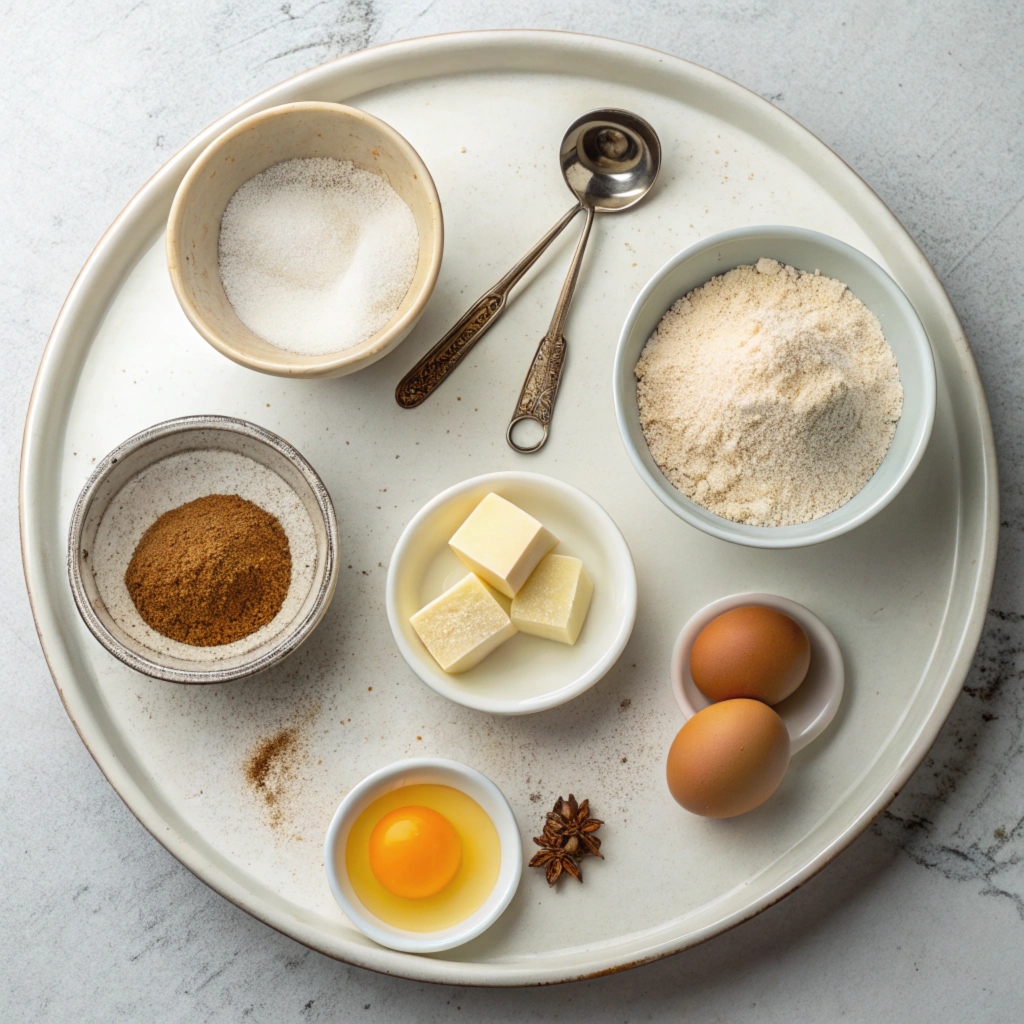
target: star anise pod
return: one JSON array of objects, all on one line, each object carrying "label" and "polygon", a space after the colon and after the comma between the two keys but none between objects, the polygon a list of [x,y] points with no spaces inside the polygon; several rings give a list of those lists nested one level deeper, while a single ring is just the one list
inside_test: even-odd
[{"label": "star anise pod", "polygon": [[558,846],[570,854],[578,857],[588,854],[603,858],[600,852],[601,841],[594,834],[603,825],[603,821],[590,817],[588,799],[579,804],[571,793],[568,800],[557,799],[552,812],[547,812],[543,835],[550,840],[558,840]]},{"label": "star anise pod", "polygon": [[[546,870],[546,878],[550,886],[554,886],[564,871],[582,883],[582,874],[573,856],[560,849],[546,846],[531,858],[529,866],[539,867],[544,866]],[[540,845],[539,839],[535,837],[534,841]]]},{"label": "star anise pod", "polygon": [[545,867],[547,882],[553,886],[564,871],[582,883],[582,875],[577,861],[587,854],[603,857],[599,850],[600,841],[594,834],[604,822],[589,817],[589,802],[578,803],[571,793],[567,801],[559,797],[556,801],[552,812],[547,813],[542,835],[532,839],[541,849],[529,862],[530,866]]}]

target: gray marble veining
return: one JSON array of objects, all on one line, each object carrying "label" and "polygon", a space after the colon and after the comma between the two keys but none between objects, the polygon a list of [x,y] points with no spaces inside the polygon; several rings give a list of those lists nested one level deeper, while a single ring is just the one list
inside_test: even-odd
[{"label": "gray marble veining", "polygon": [[[798,1019],[1011,1021],[1024,1015],[1020,970],[1024,948],[1024,695],[1024,413],[1020,399],[1024,299],[1015,275],[1024,254],[1024,124],[1024,14],[1011,2],[905,4],[849,0],[814,6],[792,2],[660,0],[634,5],[568,0],[556,9],[538,0],[414,0],[224,4],[60,0],[45,7],[16,2],[5,12],[7,46],[0,70],[3,270],[0,324],[7,362],[2,380],[2,617],[5,685],[0,750],[5,799],[1,1019],[14,1021],[450,1020],[464,1018],[619,1021],[690,1019],[780,1021]],[[851,163],[906,224],[945,283],[976,354],[991,406],[1000,455],[1002,519],[1000,564],[987,627],[963,694],[931,753],[892,807],[837,862],[784,902],[735,931],[675,958],[618,976],[554,990],[499,992],[415,985],[343,966],[298,946],[228,904],[185,871],[140,827],[97,771],[64,715],[39,650],[20,577],[15,486],[21,430],[36,365],[59,305],[96,239],[148,175],[199,129],[248,95],[306,67],[367,45],[439,31],[520,25],[598,32],[666,49],[733,77],[796,117]]]}]

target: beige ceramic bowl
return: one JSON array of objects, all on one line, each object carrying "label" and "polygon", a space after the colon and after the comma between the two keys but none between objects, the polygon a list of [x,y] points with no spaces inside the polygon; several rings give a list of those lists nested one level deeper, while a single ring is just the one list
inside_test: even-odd
[{"label": "beige ceramic bowl", "polygon": [[[384,122],[358,109],[326,102],[298,102],[270,108],[241,121],[212,142],[189,169],[178,188],[169,216],[166,243],[169,272],[178,300],[192,324],[209,343],[233,361],[262,372],[291,377],[332,377],[351,373],[383,357],[408,335],[426,305],[439,272],[443,246],[443,224],[439,197],[425,164],[405,139]],[[302,356],[273,346],[252,332],[239,320],[225,293],[218,268],[219,223],[230,198],[242,184],[273,165],[293,158],[330,157],[352,161],[358,167],[381,175],[412,209],[420,238],[419,259],[411,286],[390,323],[363,343],[334,353]]]}]

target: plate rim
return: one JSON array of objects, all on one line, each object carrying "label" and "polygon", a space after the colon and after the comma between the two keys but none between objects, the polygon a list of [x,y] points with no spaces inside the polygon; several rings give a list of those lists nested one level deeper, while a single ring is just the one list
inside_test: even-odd
[{"label": "plate rim", "polygon": [[[922,761],[953,706],[971,664],[982,631],[993,581],[998,540],[998,478],[991,418],[974,357],[947,293],[916,242],[873,190],[843,160],[799,122],[739,83],[684,59],[640,44],[560,30],[499,29],[438,34],[380,44],[304,71],[252,97],[218,119],[175,152],[141,188],[103,234],[74,281],[44,349],[29,400],[19,474],[19,520],[23,567],[35,625],[45,658],[64,708],[98,767],[137,819],[175,858],[230,902],[304,945],[348,963],[415,980],[468,985],[513,986],[581,980],[621,971],[687,949],[760,913],[800,886],[839,855],[891,802]],[[70,651],[56,626],[56,616],[46,588],[47,557],[37,538],[37,527],[26,511],[40,482],[39,453],[61,374],[61,357],[74,351],[77,340],[73,322],[88,315],[88,290],[109,268],[134,219],[144,213],[145,199],[220,132],[258,109],[286,101],[299,88],[313,91],[340,72],[354,76],[399,61],[415,65],[405,81],[429,77],[418,57],[471,54],[475,47],[506,53],[501,69],[526,73],[537,68],[536,49],[605,56],[611,69],[626,63],[655,71],[659,63],[681,77],[745,107],[746,112],[764,120],[795,149],[829,161],[833,176],[838,174],[849,198],[873,208],[874,215],[888,221],[904,257],[933,293],[936,313],[950,333],[952,346],[964,367],[963,382],[973,399],[968,421],[980,437],[982,460],[965,471],[980,475],[977,489],[982,495],[977,560],[962,626],[946,676],[931,696],[926,716],[878,794],[825,847],[757,899],[707,925],[666,936],[665,925],[629,937],[635,950],[612,952],[608,942],[587,951],[586,961],[569,966],[563,958],[580,950],[563,950],[554,964],[528,958],[482,962],[451,961],[394,952],[341,939],[329,949],[314,922],[281,913],[239,880],[231,877],[189,837],[176,833],[125,767],[80,694],[60,680],[72,675]],[[515,65],[510,56],[523,49],[533,49],[533,57]],[[353,97],[379,86],[363,86]],[[947,599],[943,620],[948,616],[951,599]],[[659,90],[654,77],[646,87]]]}]

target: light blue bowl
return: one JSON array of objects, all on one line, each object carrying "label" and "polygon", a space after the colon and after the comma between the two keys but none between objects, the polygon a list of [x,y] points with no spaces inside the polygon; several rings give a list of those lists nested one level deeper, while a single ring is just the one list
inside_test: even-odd
[{"label": "light blue bowl", "polygon": [[[917,467],[927,446],[934,420],[936,383],[933,357],[927,335],[911,303],[890,276],[869,257],[837,239],[802,228],[782,226],[756,226],[728,231],[709,237],[673,257],[653,276],[634,302],[622,330],[615,358],[613,388],[617,419],[626,450],[641,477],[664,504],[688,523],[717,538],[754,547],[785,548],[808,546],[836,537],[861,525],[892,501]],[[858,494],[836,511],[806,524],[775,527],[760,527],[734,522],[709,512],[676,489],[661,472],[649,452],[639,420],[634,369],[643,348],[665,312],[678,299],[712,278],[738,266],[755,264],[759,258],[770,258],[808,272],[817,271],[843,282],[878,317],[886,339],[896,357],[904,392],[902,415],[890,449],[876,472]]]}]

